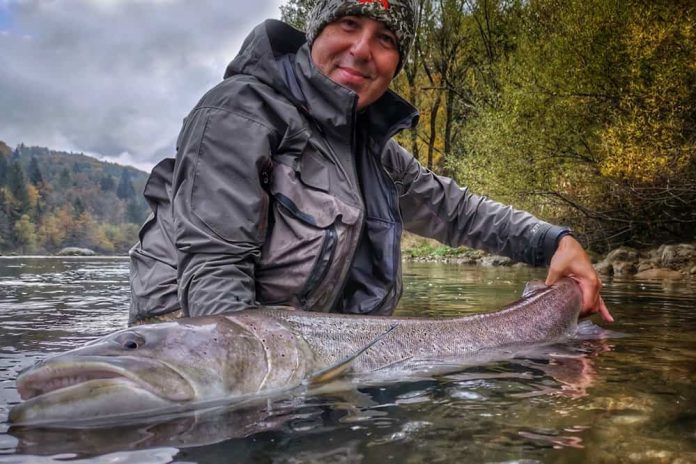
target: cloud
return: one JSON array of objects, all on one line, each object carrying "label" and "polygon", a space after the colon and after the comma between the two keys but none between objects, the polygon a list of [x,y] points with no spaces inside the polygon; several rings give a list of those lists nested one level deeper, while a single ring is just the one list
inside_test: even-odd
[{"label": "cloud", "polygon": [[21,143],[98,154],[105,159],[128,161],[141,167],[153,166],[161,157],[173,155],[175,142],[182,120],[205,91],[221,79],[225,66],[236,54],[243,39],[256,24],[269,17],[279,17],[278,0],[51,0],[0,0],[0,138],[12,146]]}]

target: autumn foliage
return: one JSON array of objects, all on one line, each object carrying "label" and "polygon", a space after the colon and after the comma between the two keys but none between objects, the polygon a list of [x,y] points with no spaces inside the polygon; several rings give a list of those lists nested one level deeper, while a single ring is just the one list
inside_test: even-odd
[{"label": "autumn foliage", "polygon": [[79,154],[54,152],[45,148],[20,146],[13,150],[0,141],[0,253],[25,254],[37,254],[54,253],[67,246],[86,247],[103,254],[125,254],[137,239],[137,231],[149,211],[143,197],[135,192],[142,191],[146,174],[135,169],[101,161]]},{"label": "autumn foliage", "polygon": [[[625,0],[420,0],[420,26],[414,49],[393,87],[417,106],[422,113],[418,130],[399,136],[399,141],[433,171],[451,176],[476,191],[531,211],[545,219],[573,227],[586,244],[600,251],[622,244],[643,245],[682,240],[693,241],[696,222],[696,4],[690,0],[651,1]],[[291,0],[282,8],[283,16],[300,28],[313,0]]]}]

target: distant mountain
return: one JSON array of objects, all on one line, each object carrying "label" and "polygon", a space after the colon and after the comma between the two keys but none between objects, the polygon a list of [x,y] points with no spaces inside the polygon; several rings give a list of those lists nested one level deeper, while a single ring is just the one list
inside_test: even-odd
[{"label": "distant mountain", "polygon": [[148,174],[135,168],[102,161],[80,153],[69,153],[21,144],[13,150],[0,140],[0,252],[21,253],[52,253],[66,246],[77,246],[90,248],[102,253],[125,253],[137,239],[137,230],[150,212],[142,194]]}]

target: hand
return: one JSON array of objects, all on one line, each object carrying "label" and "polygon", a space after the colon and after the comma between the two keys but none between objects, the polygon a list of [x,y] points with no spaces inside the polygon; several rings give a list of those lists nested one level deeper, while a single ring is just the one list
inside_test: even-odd
[{"label": "hand", "polygon": [[581,317],[588,316],[594,313],[599,313],[604,320],[608,322],[614,321],[600,294],[602,283],[597,273],[593,267],[590,259],[580,243],[570,235],[562,237],[551,260],[545,284],[550,286],[562,277],[571,277],[579,283],[582,293],[582,304]]}]

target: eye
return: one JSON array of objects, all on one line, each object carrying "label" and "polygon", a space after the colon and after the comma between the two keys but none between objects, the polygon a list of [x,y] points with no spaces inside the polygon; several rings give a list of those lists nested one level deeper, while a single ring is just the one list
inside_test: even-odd
[{"label": "eye", "polygon": [[389,33],[385,33],[380,35],[380,41],[385,48],[396,49],[397,47],[397,42],[396,37]]},{"label": "eye", "polygon": [[358,21],[354,18],[350,16],[343,16],[345,17],[341,18],[340,23],[343,28],[347,30],[353,30],[357,28],[358,28]]},{"label": "eye", "polygon": [[136,341],[132,340],[128,340],[124,342],[123,347],[130,350],[136,349],[139,347]]},{"label": "eye", "polygon": [[121,334],[117,337],[115,341],[125,350],[131,351],[139,348],[144,345],[145,339],[139,334],[135,332],[126,332]]}]

